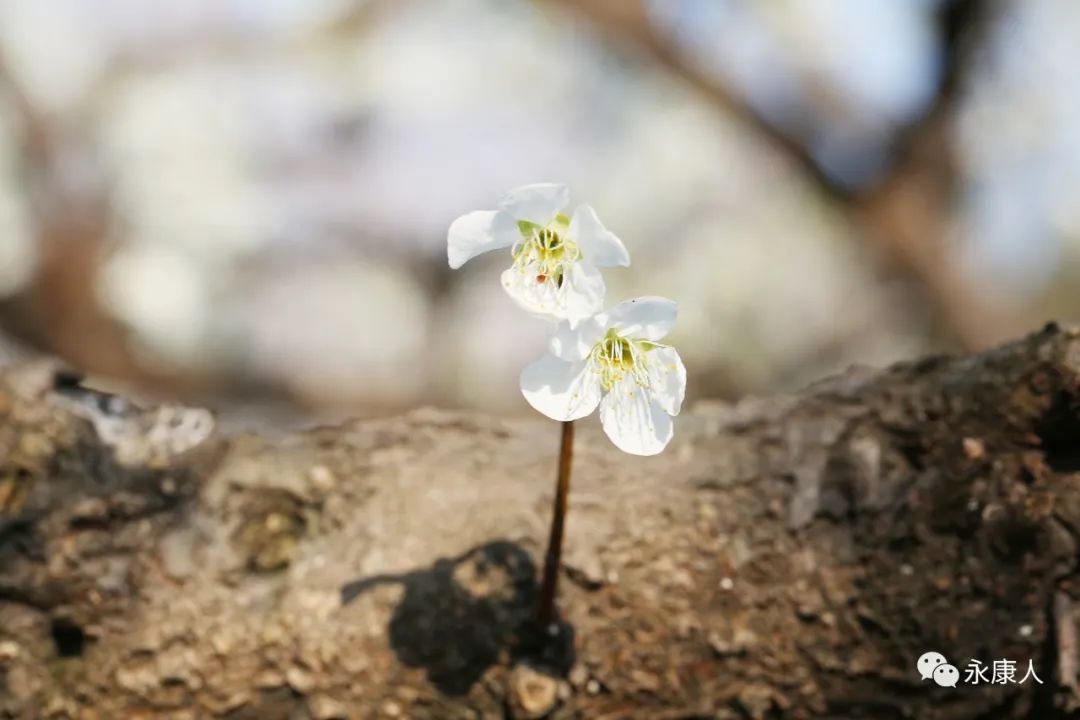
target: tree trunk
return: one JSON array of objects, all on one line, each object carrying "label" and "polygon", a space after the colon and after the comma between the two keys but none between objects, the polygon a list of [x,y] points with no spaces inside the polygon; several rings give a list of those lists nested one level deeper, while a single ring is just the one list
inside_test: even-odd
[{"label": "tree trunk", "polygon": [[[532,625],[556,462],[559,425],[535,419],[509,420],[430,410],[272,439],[210,433],[208,414],[166,407],[146,411],[84,389],[69,377],[22,368],[0,375],[0,590],[0,718],[42,718],[589,718],[1066,718],[1077,706],[1077,538],[1080,528],[1080,333],[1051,328],[981,356],[926,359],[878,372],[855,368],[790,397],[695,407],[678,418],[676,439],[662,456],[643,459],[620,454],[591,422],[578,431],[559,606],[565,623],[559,635],[538,637]],[[927,650],[942,653],[960,672],[956,688],[921,679],[915,663]],[[965,677],[972,660],[1016,662],[1015,682],[973,684]]]}]

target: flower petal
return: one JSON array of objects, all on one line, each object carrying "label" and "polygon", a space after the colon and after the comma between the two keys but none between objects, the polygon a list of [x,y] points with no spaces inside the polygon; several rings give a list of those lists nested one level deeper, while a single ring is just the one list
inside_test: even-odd
[{"label": "flower petal", "polygon": [[552,282],[539,282],[535,275],[515,267],[510,267],[501,274],[501,282],[508,295],[523,309],[530,313],[558,320],[565,317],[564,308],[558,287]]},{"label": "flower petal", "polygon": [[630,266],[630,257],[626,248],[616,235],[605,228],[592,208],[587,205],[581,205],[575,211],[568,230],[568,237],[577,243],[585,258],[598,267],[623,266]]},{"label": "flower petal", "polygon": [[677,351],[673,347],[658,345],[644,351],[643,357],[647,371],[649,388],[655,401],[670,415],[678,415],[685,395],[686,383],[686,370]]},{"label": "flower petal", "polygon": [[526,221],[545,226],[562,210],[569,204],[569,190],[566,185],[553,183],[541,183],[516,188],[506,193],[500,201],[499,207],[518,221]]},{"label": "flower petal", "polygon": [[677,303],[669,299],[658,297],[641,297],[618,304],[609,314],[608,324],[624,337],[644,339],[656,341],[667,335],[674,323],[677,315]]},{"label": "flower petal", "polygon": [[597,314],[603,307],[606,289],[602,274],[593,264],[585,262],[578,262],[570,266],[563,283],[561,290],[564,300],[564,307],[561,317],[569,321],[572,328],[576,328],[580,322]]},{"label": "flower petal", "polygon": [[562,360],[571,361],[583,360],[589,353],[594,345],[602,338],[605,327],[599,315],[585,319],[574,329],[568,321],[560,322],[551,338],[549,345],[551,353]]},{"label": "flower petal", "polygon": [[621,451],[636,455],[656,455],[664,449],[673,436],[673,421],[658,402],[651,399],[647,391],[629,378],[619,383],[606,394],[600,404],[600,417],[603,428],[610,439]]},{"label": "flower petal", "polygon": [[504,289],[519,306],[531,313],[552,319],[568,321],[573,330],[581,321],[594,315],[602,308],[605,289],[603,279],[597,268],[579,263],[567,266],[561,285],[557,284],[553,279],[535,275],[527,270],[511,267],[502,273],[501,280]]},{"label": "flower petal", "polygon": [[447,239],[449,266],[454,269],[458,269],[466,262],[476,256],[492,250],[511,246],[520,238],[514,218],[506,213],[497,211],[475,211],[457,218],[450,226]]},{"label": "flower petal", "polygon": [[601,399],[601,389],[598,375],[583,362],[572,363],[563,361],[547,353],[539,360],[527,366],[522,372],[520,378],[521,389],[525,398],[534,409],[553,419],[562,421],[578,419],[594,411]]}]

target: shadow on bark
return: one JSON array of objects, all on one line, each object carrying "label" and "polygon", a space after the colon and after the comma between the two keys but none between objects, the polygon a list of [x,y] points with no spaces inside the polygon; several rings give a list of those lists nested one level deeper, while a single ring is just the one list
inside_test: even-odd
[{"label": "shadow on bark", "polygon": [[[568,626],[562,626],[556,643],[536,644],[534,621],[537,594],[536,567],[529,555],[517,544],[500,540],[481,545],[453,558],[441,558],[428,568],[400,574],[372,576],[346,584],[341,589],[342,604],[346,605],[373,588],[388,584],[401,584],[405,591],[394,611],[388,630],[390,644],[400,662],[409,667],[423,667],[431,684],[446,695],[463,695],[506,651],[513,656],[541,654],[547,659],[562,658],[553,664],[569,668],[573,633]],[[553,652],[552,646],[558,644],[558,652]]]}]

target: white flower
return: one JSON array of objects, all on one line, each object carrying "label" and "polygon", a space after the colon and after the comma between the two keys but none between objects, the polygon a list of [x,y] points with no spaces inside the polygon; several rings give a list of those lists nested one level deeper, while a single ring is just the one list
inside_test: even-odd
[{"label": "white flower", "polygon": [[470,212],[451,223],[448,234],[448,258],[450,267],[456,269],[477,255],[500,248],[512,248],[513,265],[502,274],[502,284],[510,296],[527,311],[569,321],[572,326],[600,311],[603,306],[605,286],[598,267],[630,265],[629,254],[620,240],[604,227],[591,207],[581,204],[570,218],[562,212],[569,206],[569,190],[565,185],[546,183],[525,186],[509,191],[500,201],[498,210]]},{"label": "white flower", "polygon": [[568,323],[561,323],[551,341],[549,354],[525,368],[520,377],[522,391],[527,401],[539,412],[561,422],[588,416],[599,404],[601,424],[612,442],[623,451],[639,455],[653,455],[662,451],[673,435],[673,416],[679,413],[685,392],[686,370],[675,348],[658,343],[673,326],[677,312],[677,303],[660,297],[643,297],[618,304],[610,313],[601,313],[571,329]]}]

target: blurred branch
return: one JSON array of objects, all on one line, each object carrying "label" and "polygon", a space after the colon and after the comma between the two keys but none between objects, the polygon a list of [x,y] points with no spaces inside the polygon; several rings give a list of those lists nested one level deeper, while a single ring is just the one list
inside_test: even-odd
[{"label": "blurred branch", "polygon": [[986,348],[1016,333],[1035,320],[1022,318],[991,302],[985,289],[966,271],[948,241],[958,177],[952,145],[952,119],[970,67],[974,51],[992,17],[993,4],[976,0],[946,0],[940,8],[938,21],[942,46],[942,77],[928,110],[921,117],[898,132],[892,144],[892,171],[877,184],[850,198],[849,204],[871,237],[896,267],[920,283],[946,331],[965,349]]},{"label": "blurred branch", "polygon": [[893,163],[889,173],[869,188],[848,188],[827,173],[802,141],[771,121],[718,78],[691,63],[653,25],[642,0],[546,0],[578,12],[614,40],[642,54],[687,84],[715,106],[741,119],[799,167],[831,201],[846,210],[859,231],[854,235],[867,238],[887,265],[915,283],[947,335],[959,346],[970,349],[987,347],[1016,332],[1020,324],[992,305],[982,290],[966,272],[946,241],[956,174],[949,145],[949,119],[966,70],[972,36],[986,20],[987,4],[978,0],[955,0],[943,3],[940,21],[944,46],[944,71],[934,101],[923,116],[898,132],[892,145]]},{"label": "blurred branch", "polygon": [[644,54],[669,73],[677,77],[722,110],[742,119],[777,148],[794,161],[824,189],[831,195],[844,196],[845,190],[819,166],[805,145],[768,120],[754,106],[732,91],[715,77],[685,60],[677,48],[658,32],[649,18],[643,0],[547,0],[552,4],[562,5],[578,12],[589,20],[612,39]]},{"label": "blurred branch", "polygon": [[0,95],[11,107],[17,133],[21,132],[22,166],[37,257],[36,271],[27,285],[11,296],[0,300],[0,325],[11,334],[37,348],[60,356],[81,368],[118,377],[145,379],[146,375],[128,350],[124,328],[100,309],[96,294],[96,277],[105,249],[110,220],[109,201],[103,185],[72,184],[63,167],[73,149],[69,139],[52,118],[41,112],[6,62],[0,47]]},{"label": "blurred branch", "polygon": [[46,130],[46,123],[13,75],[0,48],[0,98],[5,98],[10,105],[13,115],[19,123],[24,136],[22,146],[25,152],[26,159],[36,165],[45,165],[51,156],[51,149]]}]

